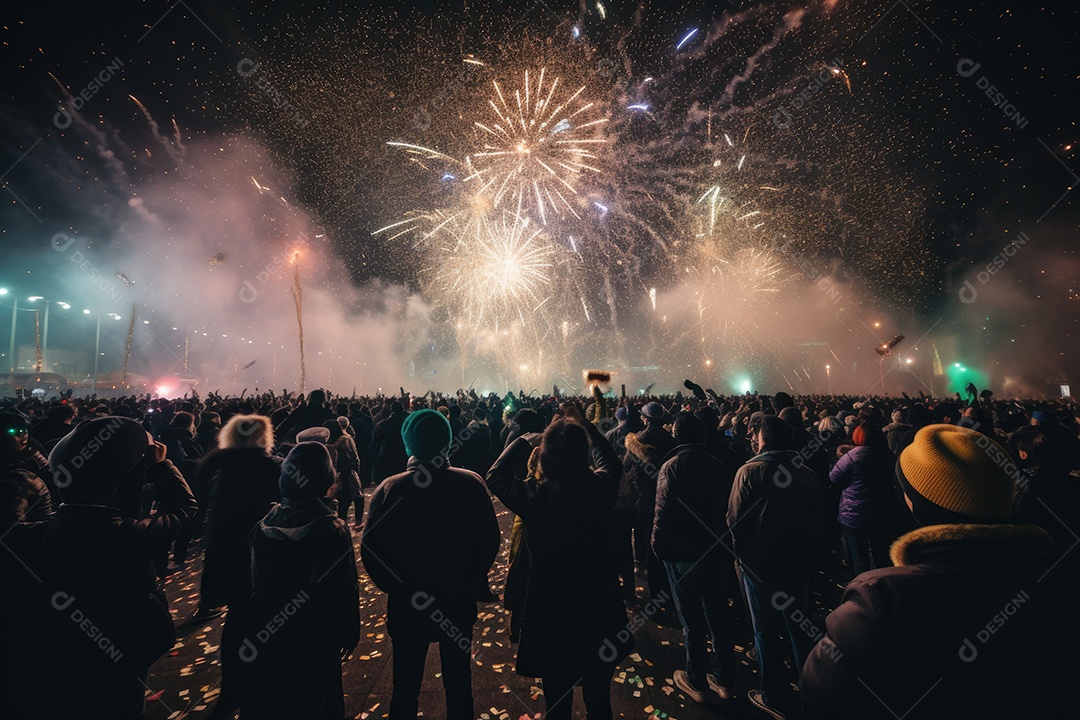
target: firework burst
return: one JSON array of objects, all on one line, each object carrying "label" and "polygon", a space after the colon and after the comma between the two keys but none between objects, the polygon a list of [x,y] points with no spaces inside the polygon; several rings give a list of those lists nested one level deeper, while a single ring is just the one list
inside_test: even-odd
[{"label": "firework burst", "polygon": [[582,176],[588,173],[601,173],[596,147],[608,143],[601,133],[607,117],[597,117],[597,104],[583,98],[587,86],[581,85],[575,90],[563,83],[561,78],[548,76],[545,67],[537,71],[525,70],[522,86],[511,93],[492,80],[494,95],[487,101],[495,119],[485,122],[475,121],[474,125],[481,131],[482,149],[471,154],[466,160],[472,171],[464,180],[479,185],[477,195],[489,195],[496,210],[508,201],[521,207],[542,224],[546,224],[550,215],[559,216],[565,214],[580,218],[572,198],[579,193]]},{"label": "firework burst", "polygon": [[485,215],[475,219],[464,216],[438,221],[440,241],[433,253],[436,260],[428,269],[426,286],[431,296],[458,310],[461,319],[476,328],[490,327],[496,330],[514,320],[525,326],[528,318],[537,314],[550,298],[547,294],[554,253],[543,231],[519,212],[504,211],[495,216]]}]

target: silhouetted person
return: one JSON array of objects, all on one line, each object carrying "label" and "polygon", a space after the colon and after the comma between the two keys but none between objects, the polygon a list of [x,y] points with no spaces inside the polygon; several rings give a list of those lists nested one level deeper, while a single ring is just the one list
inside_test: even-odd
[{"label": "silhouetted person", "polygon": [[361,559],[373,582],[388,595],[387,626],[393,646],[393,693],[388,714],[392,720],[415,720],[426,655],[431,643],[439,643],[448,720],[473,720],[475,716],[471,677],[473,627],[477,618],[477,598],[487,591],[487,575],[500,547],[500,534],[492,502],[481,479],[473,472],[449,466],[448,455],[452,439],[449,421],[436,410],[425,409],[409,414],[400,431],[409,458],[407,471],[384,479],[371,498],[361,544]]},{"label": "silhouetted person", "polygon": [[327,498],[336,480],[329,453],[323,443],[302,441],[290,451],[282,466],[279,488],[282,499],[253,529],[251,543],[252,593],[248,632],[240,652],[241,659],[251,663],[250,683],[243,701],[243,718],[252,720],[275,719],[340,720],[344,715],[341,664],[360,641],[358,570],[350,533]]},{"label": "silhouetted person", "polygon": [[[0,559],[4,593],[14,593],[23,602],[23,613],[4,618],[4,679],[20,690],[4,696],[6,718],[40,718],[105,717],[131,719],[142,718],[148,666],[175,644],[175,631],[165,595],[156,584],[151,562],[165,552],[197,507],[184,478],[167,458],[164,444],[154,443],[137,421],[118,417],[104,417],[84,422],[58,442],[50,457],[62,503],[54,518],[46,522],[19,524],[4,529],[4,543],[11,552]],[[121,510],[135,507],[143,483],[154,484],[157,501],[155,513],[138,521]]]}]

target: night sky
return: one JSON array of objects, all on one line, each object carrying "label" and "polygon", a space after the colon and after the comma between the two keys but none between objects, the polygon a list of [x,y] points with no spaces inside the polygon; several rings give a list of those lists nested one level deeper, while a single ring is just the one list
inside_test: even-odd
[{"label": "night sky", "polygon": [[[112,276],[132,246],[112,240],[121,213],[130,212],[141,185],[177,173],[166,140],[178,133],[181,146],[214,146],[222,138],[244,138],[264,149],[266,173],[292,179],[291,202],[304,210],[327,245],[325,256],[359,287],[374,281],[418,286],[418,261],[370,234],[408,210],[400,198],[440,192],[438,185],[390,168],[400,160],[384,146],[415,118],[420,96],[437,96],[452,72],[426,72],[425,63],[508,50],[516,37],[585,35],[607,75],[694,77],[665,86],[664,111],[686,113],[703,98],[740,128],[750,126],[770,184],[790,180],[818,203],[805,213],[807,244],[817,261],[866,290],[858,310],[866,320],[886,313],[894,330],[917,337],[927,330],[951,328],[963,354],[1017,373],[1034,357],[1045,381],[1080,375],[1080,289],[1074,185],[1079,171],[1075,55],[1080,8],[1073,2],[993,4],[923,2],[671,3],[588,2],[392,3],[389,10],[334,3],[217,3],[193,1],[98,4],[13,3],[3,9],[2,192],[0,285],[23,295],[50,293],[68,268],[49,249],[57,232],[85,239]],[[755,22],[678,65],[672,59],[674,43],[695,27],[703,38],[728,16],[748,12]],[[801,9],[806,12],[726,99],[719,91],[783,22]],[[851,87],[829,84],[800,106],[794,99],[812,76],[836,63]],[[635,259],[646,284],[661,284],[671,269],[646,252]],[[61,111],[64,97],[57,82],[78,97],[83,126]],[[424,142],[452,148],[456,138],[436,126]],[[826,221],[816,191],[844,206]],[[260,75],[271,79],[280,103],[252,85]],[[878,223],[901,223],[907,239],[890,238]],[[794,228],[801,206],[784,208],[786,228]],[[792,158],[817,156],[818,175]],[[975,302],[962,301],[965,280],[979,291]],[[261,64],[252,76],[239,72],[245,58]],[[213,194],[214,175],[193,179]],[[979,276],[998,257],[1001,270]],[[132,96],[147,109],[155,130]]]}]

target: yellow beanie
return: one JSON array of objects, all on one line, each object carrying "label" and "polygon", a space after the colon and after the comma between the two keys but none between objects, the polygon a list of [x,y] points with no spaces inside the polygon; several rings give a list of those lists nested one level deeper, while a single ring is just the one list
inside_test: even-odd
[{"label": "yellow beanie", "polygon": [[952,522],[998,522],[1007,520],[1010,514],[1018,469],[1005,449],[991,438],[971,429],[947,424],[928,425],[917,432],[911,445],[904,449],[899,460],[901,482],[912,503],[915,517],[925,525]]}]

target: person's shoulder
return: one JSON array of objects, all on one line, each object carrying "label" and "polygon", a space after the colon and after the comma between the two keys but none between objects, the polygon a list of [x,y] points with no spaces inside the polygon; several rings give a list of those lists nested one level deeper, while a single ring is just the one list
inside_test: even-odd
[{"label": "person's shoulder", "polygon": [[463,484],[470,485],[478,484],[484,486],[483,478],[476,472],[460,467],[447,467],[446,473],[456,481]]},{"label": "person's shoulder", "polygon": [[935,573],[926,567],[918,564],[880,568],[868,571],[857,576],[847,584],[839,610],[849,603],[862,608],[863,612],[882,617],[889,617],[897,613],[905,597],[914,594],[922,594],[931,586],[935,584]]}]

